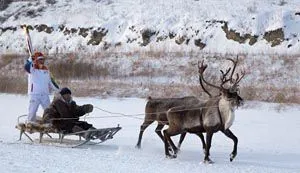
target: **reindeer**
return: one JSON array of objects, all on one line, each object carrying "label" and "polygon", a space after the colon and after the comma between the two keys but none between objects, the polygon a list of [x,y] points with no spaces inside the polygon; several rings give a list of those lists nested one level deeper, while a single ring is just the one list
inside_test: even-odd
[{"label": "reindeer", "polygon": [[[136,145],[136,148],[141,148],[141,142],[143,134],[143,133],[147,127],[155,121],[159,122],[156,128],[155,131],[157,134],[162,140],[164,143],[164,138],[161,132],[161,131],[165,125],[168,125],[167,114],[166,114],[169,109],[173,107],[185,105],[195,105],[199,103],[201,101],[196,98],[197,97],[191,96],[186,96],[188,97],[176,98],[158,98],[152,99],[154,98],[148,97],[147,100],[148,100],[145,108],[145,116],[143,124],[141,125],[140,130],[138,141]],[[178,143],[176,151],[179,149],[186,135],[186,132],[183,132],[180,137],[180,139]],[[199,81],[202,88],[206,94],[210,97],[212,97],[212,95],[208,92],[204,86],[200,75],[199,76]],[[195,135],[199,136],[202,142],[203,149],[205,149],[205,142],[204,137],[202,133],[198,133]],[[199,74],[203,73],[207,66],[203,66],[200,68],[199,66]]]},{"label": "reindeer", "polygon": [[[194,105],[199,103],[199,101],[196,97],[192,96],[186,96],[188,97],[176,98],[156,98],[154,99],[150,97],[148,97],[148,101],[145,107],[145,116],[143,124],[141,125],[140,130],[138,141],[136,145],[136,148],[141,148],[141,142],[143,134],[143,133],[147,127],[155,121],[159,122],[156,128],[155,131],[157,134],[162,140],[164,143],[164,138],[161,132],[161,131],[165,125],[168,125],[167,114],[166,114],[168,109],[181,105]],[[177,150],[179,149],[182,142],[186,134],[184,131],[181,135]],[[204,135],[203,137],[202,132],[199,136],[202,142],[204,148],[205,144]]]},{"label": "reindeer", "polygon": [[[221,95],[213,97],[208,99],[205,103],[201,103],[196,106],[185,105],[176,107],[170,108],[167,113],[167,117],[169,124],[169,128],[163,131],[164,134],[165,150],[166,157],[176,158],[177,150],[173,142],[170,137],[176,135],[186,132],[198,134],[202,133],[206,133],[206,141],[204,163],[213,163],[209,157],[212,138],[214,133],[220,131],[233,140],[234,144],[233,150],[230,156],[230,162],[236,157],[237,153],[237,147],[238,139],[229,129],[233,123],[234,119],[234,109],[239,106],[243,105],[243,99],[239,96],[238,91],[238,84],[244,76],[245,74],[243,71],[241,78],[238,73],[236,79],[233,79],[233,75],[238,61],[238,57],[235,61],[229,58],[228,60],[232,61],[234,65],[232,72],[229,78],[226,78],[230,70],[229,68],[225,73],[221,71],[223,76],[221,79],[221,85],[219,86],[207,82],[203,76],[204,71],[207,65],[203,65],[203,60],[201,66],[199,64],[199,75],[202,81],[208,85],[219,90]],[[173,149],[174,153],[173,155],[170,154],[168,148],[170,144]],[[223,86],[230,81],[233,85],[226,88]]]}]

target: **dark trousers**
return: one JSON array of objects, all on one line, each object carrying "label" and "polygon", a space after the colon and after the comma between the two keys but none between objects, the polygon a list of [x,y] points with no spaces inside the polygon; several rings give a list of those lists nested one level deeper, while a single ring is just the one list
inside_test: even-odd
[{"label": "dark trousers", "polygon": [[90,124],[84,121],[78,121],[74,123],[74,126],[78,126],[79,127],[83,130],[87,130],[92,127],[93,127],[92,124]]},{"label": "dark trousers", "polygon": [[82,131],[87,130],[92,127],[93,127],[92,124],[90,124],[84,121],[78,121],[62,120],[60,121],[58,122],[60,123],[55,124],[56,128],[57,128],[65,132],[66,133],[70,133]]}]

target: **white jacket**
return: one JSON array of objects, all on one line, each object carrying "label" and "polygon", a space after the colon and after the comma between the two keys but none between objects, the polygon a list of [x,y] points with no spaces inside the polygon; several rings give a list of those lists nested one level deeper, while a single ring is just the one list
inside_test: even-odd
[{"label": "white jacket", "polygon": [[42,94],[49,95],[51,90],[55,91],[58,90],[52,83],[50,75],[49,70],[42,69],[38,69],[34,68],[32,61],[29,60],[27,63],[30,63],[30,69],[28,75],[28,94]]}]

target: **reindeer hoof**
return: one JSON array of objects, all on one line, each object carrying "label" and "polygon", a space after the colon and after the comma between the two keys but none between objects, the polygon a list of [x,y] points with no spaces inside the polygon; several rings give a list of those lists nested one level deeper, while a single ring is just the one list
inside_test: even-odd
[{"label": "reindeer hoof", "polygon": [[230,156],[230,162],[232,162],[234,158],[235,158],[237,154],[235,153],[231,153]]},{"label": "reindeer hoof", "polygon": [[141,149],[141,146],[140,145],[136,145],[135,148],[140,149]]},{"label": "reindeer hoof", "polygon": [[176,155],[177,154],[179,150],[177,148],[174,150],[170,147],[169,146],[168,150],[172,155]]},{"label": "reindeer hoof", "polygon": [[177,155],[175,154],[173,155],[166,155],[166,158],[172,159],[177,158]]},{"label": "reindeer hoof", "polygon": [[210,160],[204,160],[203,163],[206,164],[213,164],[214,162],[213,161],[209,159]]}]

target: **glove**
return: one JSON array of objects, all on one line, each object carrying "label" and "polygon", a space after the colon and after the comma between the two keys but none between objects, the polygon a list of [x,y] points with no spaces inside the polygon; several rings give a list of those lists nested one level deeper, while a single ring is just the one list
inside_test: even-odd
[{"label": "glove", "polygon": [[33,58],[31,57],[32,56],[28,57],[27,61],[32,62],[33,62]]},{"label": "glove", "polygon": [[85,113],[89,113],[93,111],[93,105],[89,104],[85,104],[87,105],[83,105],[83,109]]}]

